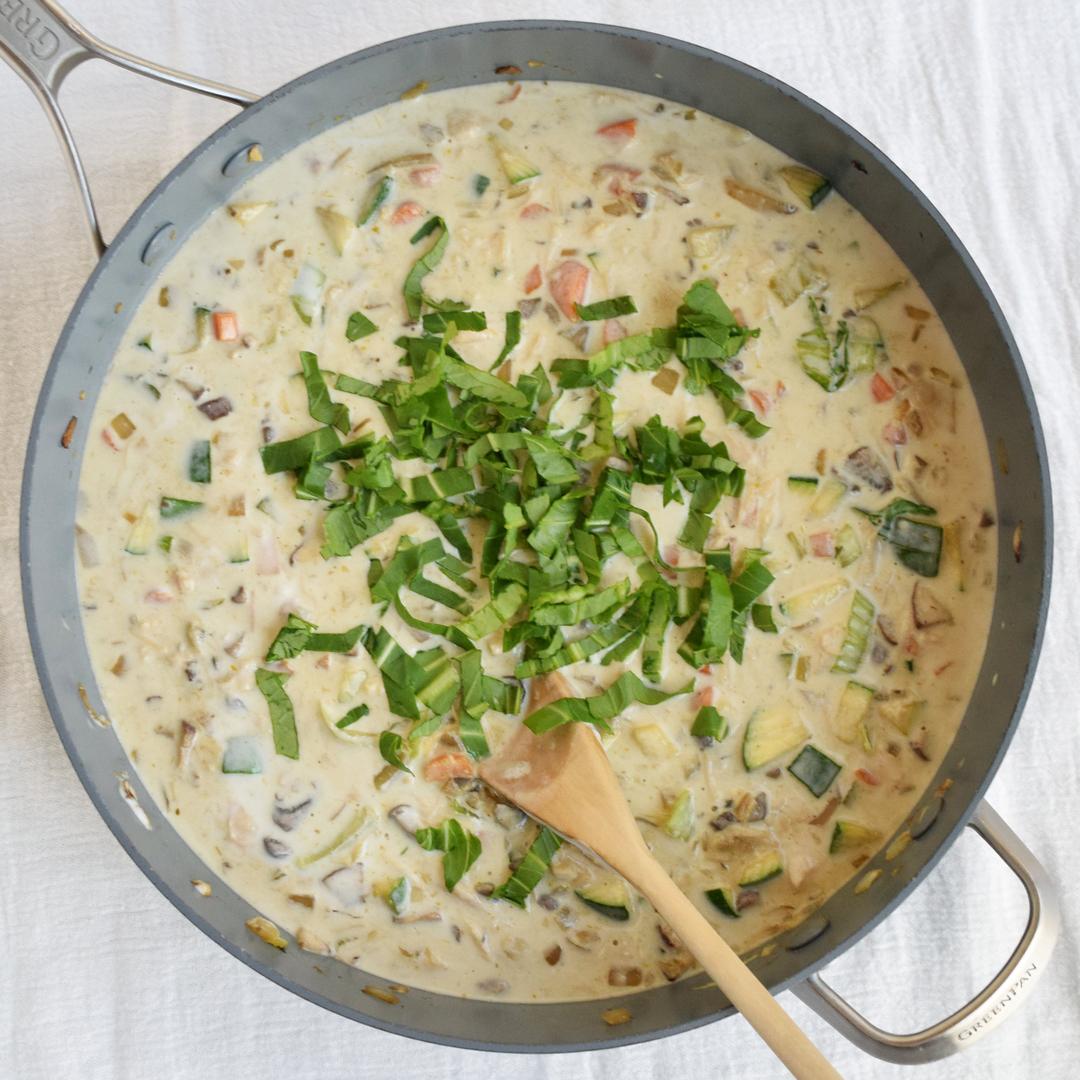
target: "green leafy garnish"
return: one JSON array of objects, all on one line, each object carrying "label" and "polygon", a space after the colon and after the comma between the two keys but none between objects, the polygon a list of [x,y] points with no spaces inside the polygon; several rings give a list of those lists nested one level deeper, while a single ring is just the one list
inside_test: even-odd
[{"label": "green leafy garnish", "polygon": [[342,730],[346,729],[370,713],[370,707],[366,704],[361,704],[349,710],[335,723],[335,727]]},{"label": "green leafy garnish", "polygon": [[562,840],[560,836],[545,826],[541,828],[537,836],[516,868],[506,882],[496,888],[492,895],[524,908],[526,899],[539,883],[547,871],[554,855],[561,846]]},{"label": "green leafy garnish", "polygon": [[346,339],[351,342],[360,340],[376,332],[378,328],[369,318],[359,311],[355,311],[349,315],[346,327]]},{"label": "green leafy garnish", "polygon": [[335,427],[343,433],[347,433],[351,426],[348,409],[344,404],[332,402],[315,354],[305,351],[300,353],[301,365],[308,398],[309,413],[316,421]]},{"label": "green leafy garnish", "polygon": [[481,854],[482,846],[480,840],[473,834],[464,829],[456,819],[450,818],[437,827],[417,829],[415,838],[422,848],[429,851],[437,850],[443,852],[443,864],[444,880],[447,890],[452,892],[456,885]]},{"label": "green leafy garnish", "polygon": [[278,754],[295,759],[299,759],[299,744],[292,703],[284,687],[289,675],[258,668],[255,674],[256,684],[266,701],[269,711],[275,749]]},{"label": "green leafy garnish", "polygon": [[699,710],[691,727],[691,735],[700,738],[707,738],[718,741],[726,736],[728,729],[728,722],[714,706],[706,705]]},{"label": "green leafy garnish", "polygon": [[410,243],[414,245],[439,229],[439,235],[428,251],[414,263],[405,280],[403,292],[409,316],[413,319],[420,318],[423,300],[422,283],[424,277],[437,267],[443,256],[449,240],[449,231],[442,216],[434,216],[423,223],[410,239]]},{"label": "green leafy garnish", "polygon": [[605,733],[611,730],[609,721],[633,704],[655,705],[690,692],[693,687],[692,682],[675,691],[666,692],[646,686],[633,672],[625,672],[601,694],[587,698],[563,698],[535,711],[525,718],[524,723],[535,734],[541,734],[570,721],[591,723]]},{"label": "green leafy garnish", "polygon": [[575,309],[580,319],[584,321],[593,321],[604,320],[620,316],[636,313],[638,309],[630,296],[623,295],[614,298],[608,299],[585,305],[575,303]]},{"label": "green leafy garnish", "polygon": [[265,660],[271,662],[293,658],[301,653],[307,646],[312,634],[316,629],[315,625],[303,619],[294,613],[290,613],[268,649]]},{"label": "green leafy garnish", "polygon": [[383,759],[397,770],[413,775],[412,770],[401,760],[401,755],[405,747],[405,741],[400,734],[390,731],[383,731],[379,738],[379,750]]},{"label": "green leafy garnish", "polygon": [[505,313],[505,331],[503,347],[489,370],[493,371],[498,369],[520,342],[521,336],[521,313],[517,309]]},{"label": "green leafy garnish", "polygon": [[473,180],[473,188],[475,193],[478,197],[483,195],[490,185],[490,178],[482,174],[477,174]]},{"label": "green leafy garnish", "polygon": [[898,497],[879,511],[857,510],[878,527],[878,536],[890,544],[900,562],[921,576],[936,577],[939,570],[943,536],[943,528],[931,522],[917,521],[912,515],[920,517],[936,516],[936,509]]}]

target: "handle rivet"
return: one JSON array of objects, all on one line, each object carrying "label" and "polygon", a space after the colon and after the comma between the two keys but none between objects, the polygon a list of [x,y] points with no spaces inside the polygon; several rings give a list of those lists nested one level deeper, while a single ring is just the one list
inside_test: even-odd
[{"label": "handle rivet", "polygon": [[262,146],[256,142],[246,145],[235,152],[228,158],[222,168],[222,173],[227,177],[240,175],[247,170],[263,161]]},{"label": "handle rivet", "polygon": [[176,238],[176,230],[174,224],[170,222],[159,227],[150,238],[143,249],[140,260],[147,266],[152,266]]}]

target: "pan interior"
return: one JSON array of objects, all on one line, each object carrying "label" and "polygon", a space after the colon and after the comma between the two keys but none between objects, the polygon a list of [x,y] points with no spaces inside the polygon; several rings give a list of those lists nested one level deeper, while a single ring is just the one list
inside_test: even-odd
[{"label": "pan interior", "polygon": [[[743,125],[834,179],[838,188],[895,247],[937,306],[967,367],[991,441],[1002,440],[1011,468],[996,481],[1001,526],[1008,537],[1023,522],[1023,558],[1017,563],[1003,544],[996,625],[971,708],[982,716],[979,741],[961,732],[937,779],[953,781],[942,805],[929,797],[922,817],[935,823],[888,868],[895,871],[866,893],[840,895],[821,912],[828,929],[775,950],[756,964],[760,976],[776,986],[809,970],[879,917],[952,836],[993,771],[1025,693],[1041,622],[1047,567],[1045,474],[1037,423],[1020,364],[994,304],[969,260],[934,214],[873,149],[788,90],[704,51],[627,32],[571,26],[507,24],[429,34],[344,59],[273,94],[199,147],[157,190],[129,223],[84,292],[59,345],[39,406],[25,482],[23,555],[27,600],[35,651],[53,715],[84,782],[121,842],[185,914],[259,970],[337,1011],[392,1029],[468,1045],[504,1045],[508,1048],[569,1047],[644,1037],[707,1020],[721,1004],[716,995],[683,984],[631,998],[632,1021],[615,1034],[598,1029],[595,1009],[557,1005],[530,1008],[528,1030],[499,1034],[508,1007],[412,992],[399,1007],[362,996],[364,974],[300,954],[253,953],[243,922],[249,910],[218,881],[209,904],[191,892],[190,881],[206,872],[164,824],[135,776],[119,782],[127,763],[113,736],[89,724],[77,693],[80,684],[99,701],[82,640],[72,571],[71,541],[79,462],[105,365],[172,243],[178,246],[244,178],[222,168],[250,143],[260,145],[264,162],[274,161],[302,139],[339,121],[395,99],[412,84],[402,73],[421,71],[433,89],[490,80],[496,67],[518,60],[526,77],[576,78],[650,92],[662,74],[665,96]],[[73,414],[85,421],[69,452],[55,441]],[[131,806],[135,800],[154,828],[147,832]],[[551,65],[530,69],[523,60],[548,57]],[[63,577],[49,571],[55,565],[69,568]]]}]

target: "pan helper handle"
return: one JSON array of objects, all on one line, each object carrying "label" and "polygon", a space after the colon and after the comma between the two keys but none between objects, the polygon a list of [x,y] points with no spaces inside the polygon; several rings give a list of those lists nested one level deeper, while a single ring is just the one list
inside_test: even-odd
[{"label": "pan helper handle", "polygon": [[111,46],[91,34],[53,0],[0,0],[0,54],[27,83],[43,107],[55,131],[78,191],[92,246],[98,258],[105,252],[105,245],[87,176],[72,133],[59,104],[59,90],[66,76],[80,64],[91,59],[102,59],[139,75],[244,107],[257,100],[257,95],[153,63]]}]

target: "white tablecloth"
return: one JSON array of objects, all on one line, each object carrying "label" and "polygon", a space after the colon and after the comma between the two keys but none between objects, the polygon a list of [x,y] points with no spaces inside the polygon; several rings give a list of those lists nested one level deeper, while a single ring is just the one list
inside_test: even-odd
[{"label": "white tablecloth", "polygon": [[[550,0],[526,9],[484,0],[461,0],[453,6],[409,0],[296,4],[289,0],[70,0],[75,14],[105,39],[175,66],[263,92],[341,53],[438,25],[497,17],[547,16],[636,25],[697,41],[778,75],[842,115],[901,165],[951,222],[987,276],[1019,340],[1042,412],[1056,488],[1056,584],[1044,654],[1024,721],[989,795],[1041,859],[1061,886],[1067,924],[1049,973],[1031,999],[997,1032],[962,1057],[922,1069],[924,1077],[1058,1078],[1074,1075],[1080,1048],[1080,955],[1076,823],[1080,815],[1080,758],[1075,701],[1080,593],[1080,423],[1080,243],[1080,156],[1076,10],[1071,0],[920,0],[875,5],[859,0],[708,0]],[[304,1002],[246,969],[190,926],[145,880],[107,832],[75,778],[49,721],[35,678],[19,603],[16,550],[18,482],[33,403],[56,336],[92,264],[73,192],[47,125],[25,85],[0,64],[0,721],[0,1077],[24,1080],[275,1077],[291,1080],[454,1078],[502,1072],[519,1078],[776,1077],[781,1070],[741,1019],[651,1044],[592,1054],[514,1059],[413,1044],[348,1022]],[[1024,904],[1014,880],[971,838],[963,840],[900,912],[832,967],[830,979],[875,1020],[907,1030],[957,1004],[1005,957],[1023,922]],[[65,95],[72,124],[81,141],[109,236],[175,160],[229,115],[229,109],[93,63],[76,72]],[[900,1070],[861,1055],[787,993],[782,999],[849,1078],[891,1076]]]}]

